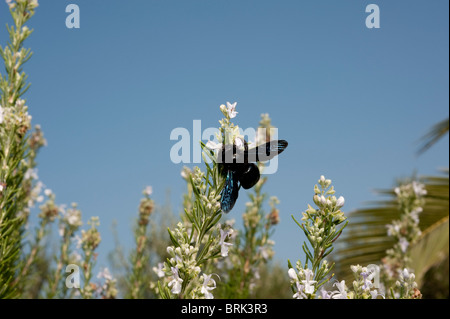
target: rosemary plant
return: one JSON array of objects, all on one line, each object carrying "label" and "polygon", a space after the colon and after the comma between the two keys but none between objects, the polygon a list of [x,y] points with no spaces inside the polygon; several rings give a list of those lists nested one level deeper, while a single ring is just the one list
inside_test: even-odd
[{"label": "rosemary plant", "polygon": [[23,226],[27,219],[28,205],[26,188],[24,184],[24,178],[27,171],[30,167],[30,162],[24,160],[29,152],[30,146],[27,142],[27,135],[31,126],[31,117],[28,113],[26,102],[22,97],[30,86],[26,82],[27,76],[22,69],[23,64],[31,58],[31,51],[23,47],[24,42],[32,32],[25,24],[33,15],[38,1],[22,0],[20,1],[7,1],[14,23],[11,27],[7,26],[10,40],[6,47],[0,47],[0,55],[4,61],[6,74],[0,74],[0,89],[1,93],[0,100],[0,298],[8,298],[19,297],[18,282],[16,278],[24,264],[20,262],[23,234]]},{"label": "rosemary plant", "polygon": [[[158,282],[158,290],[161,298],[213,298],[212,290],[216,288],[216,283],[211,274],[202,273],[202,269],[212,259],[228,256],[229,244],[229,238],[234,230],[228,225],[219,223],[222,216],[222,211],[220,205],[221,192],[225,182],[218,168],[215,150],[220,148],[215,144],[208,142],[207,144],[201,143],[206,170],[206,174],[196,167],[189,174],[189,180],[194,198],[193,204],[185,206],[185,224],[179,222],[175,230],[168,229],[172,244],[166,249],[170,256],[164,264],[163,270],[166,276]],[[243,138],[239,133],[239,127],[230,122],[237,114],[235,109],[236,104],[227,103],[227,106],[221,104],[220,109],[225,117],[219,122],[221,125],[217,139],[221,143],[234,143],[237,138]],[[207,160],[208,156],[212,160],[210,165]],[[188,170],[184,170],[185,175]]]},{"label": "rosemary plant", "polygon": [[144,297],[144,286],[149,280],[145,271],[145,267],[149,261],[149,250],[146,248],[148,239],[147,232],[149,222],[149,218],[154,209],[154,201],[149,197],[152,193],[152,188],[148,185],[143,192],[144,198],[142,198],[139,207],[139,218],[134,232],[135,236],[136,247],[131,256],[130,255],[131,263],[131,272],[129,276],[128,282],[130,289],[129,296],[127,297],[134,299],[139,299]]},{"label": "rosemary plant", "polygon": [[[222,298],[248,298],[252,296],[254,290],[260,282],[260,272],[262,265],[268,262],[272,257],[274,253],[273,248],[274,242],[269,238],[273,235],[274,228],[279,222],[279,210],[275,207],[279,202],[278,197],[272,196],[269,200],[270,211],[267,215],[263,207],[269,195],[261,190],[267,181],[267,176],[263,176],[256,184],[248,194],[249,200],[246,204],[246,209],[242,216],[243,222],[243,231],[234,231],[233,236],[234,244],[230,251],[230,259],[223,261],[218,261],[216,267],[222,278],[228,280],[218,289]],[[260,145],[270,141],[274,128],[271,124],[271,120],[268,114],[262,114],[256,138],[256,145]],[[257,165],[260,172],[264,172],[265,162],[258,162]],[[234,224],[234,220],[227,221],[228,224]]]},{"label": "rosemary plant", "polygon": [[416,181],[413,181],[395,188],[399,209],[402,213],[399,220],[395,220],[390,224],[387,225],[387,229],[388,235],[395,238],[396,242],[392,248],[387,250],[386,257],[382,259],[383,269],[382,275],[383,277],[383,282],[393,289],[385,292],[394,298],[403,298],[406,296],[413,297],[419,297],[419,293],[416,286],[408,286],[404,289],[402,288],[406,285],[397,284],[401,278],[409,278],[412,268],[409,247],[412,244],[420,237],[421,233],[419,226],[419,216],[422,211],[425,204],[425,196],[427,192],[424,185]]},{"label": "rosemary plant", "polygon": [[[332,252],[334,243],[347,225],[348,221],[341,209],[345,202],[342,196],[338,198],[334,197],[335,192],[330,180],[322,176],[318,182],[319,186],[315,184],[313,201],[319,208],[315,209],[308,204],[308,209],[304,212],[301,225],[293,216],[294,220],[304,232],[310,244],[311,249],[305,242],[302,247],[306,255],[306,260],[303,266],[300,260],[296,262],[296,270],[288,259],[289,269],[288,273],[291,280],[291,287],[294,293],[293,297],[299,299],[373,299],[389,297],[394,298],[410,299],[421,298],[421,294],[415,281],[415,275],[406,268],[400,268],[398,279],[393,286],[389,283],[390,295],[384,295],[384,287],[379,287],[380,274],[379,267],[375,265],[369,265],[365,267],[358,265],[350,266],[355,278],[350,287],[345,284],[345,280],[334,282],[332,286],[337,288],[333,291],[329,291],[324,287],[334,275],[329,275],[334,265],[329,265],[325,258]],[[419,206],[424,203],[421,198],[426,192],[421,184],[413,184],[405,187],[396,189],[396,193],[399,194],[399,203],[408,216],[404,220],[405,225],[409,225],[412,230],[410,236],[415,237],[418,231],[416,214],[420,212]],[[388,226],[390,233],[394,229],[399,230],[395,221],[393,226]],[[411,210],[415,211],[411,217]]]},{"label": "rosemary plant", "polygon": [[335,191],[333,186],[331,186],[331,180],[321,176],[314,188],[314,195],[313,200],[318,208],[316,209],[309,205],[302,218],[303,223],[299,223],[293,215],[292,218],[303,231],[310,244],[310,248],[306,243],[303,243],[302,248],[306,256],[306,260],[303,264],[299,261],[296,262],[296,271],[288,259],[289,273],[292,289],[295,293],[293,298],[299,298],[314,299],[319,288],[331,279],[330,273],[335,263],[329,265],[325,258],[332,252],[334,243],[348,223],[347,219],[341,209],[345,201],[342,196],[337,199],[334,195]]},{"label": "rosemary plant", "polygon": [[52,270],[49,276],[47,293],[46,298],[65,298],[68,291],[64,279],[66,266],[72,263],[72,243],[75,238],[75,233],[78,231],[82,224],[81,217],[81,212],[74,202],[71,207],[66,210],[62,207],[56,207],[53,201],[55,196],[52,196],[50,201],[46,203],[49,207],[45,210],[41,207],[42,212],[48,211],[59,218],[59,231],[60,239],[59,255],[54,254],[54,258],[56,261],[56,268]]},{"label": "rosemary plant", "polygon": [[84,287],[80,290],[82,298],[87,299],[93,298],[94,290],[96,285],[90,283],[92,276],[92,269],[94,265],[96,258],[96,253],[94,252],[100,243],[101,237],[97,227],[99,226],[99,221],[98,217],[92,217],[87,223],[92,227],[87,230],[82,230],[81,239],[81,246],[83,251],[84,257],[82,262],[82,266],[84,278]]}]

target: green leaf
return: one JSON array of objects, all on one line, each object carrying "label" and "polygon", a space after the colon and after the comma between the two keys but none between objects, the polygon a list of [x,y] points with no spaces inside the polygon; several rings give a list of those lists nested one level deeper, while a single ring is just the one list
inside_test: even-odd
[{"label": "green leaf", "polygon": [[427,134],[422,137],[419,142],[422,144],[419,149],[417,153],[420,154],[424,153],[427,150],[443,137],[449,130],[449,118],[446,119],[434,125]]},{"label": "green leaf", "polygon": [[168,230],[169,236],[171,240],[174,245],[174,246],[179,247],[180,247],[180,245],[175,237],[172,233],[169,227]]},{"label": "green leaf", "polygon": [[420,238],[411,248],[411,258],[414,271],[416,277],[416,281],[420,288],[423,277],[428,270],[435,265],[439,264],[444,259],[449,255],[449,217],[447,216],[425,230]]}]

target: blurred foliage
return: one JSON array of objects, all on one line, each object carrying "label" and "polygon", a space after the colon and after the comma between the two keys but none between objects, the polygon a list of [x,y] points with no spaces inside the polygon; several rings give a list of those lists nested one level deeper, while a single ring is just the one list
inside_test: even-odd
[{"label": "blurred foliage", "polygon": [[[169,256],[166,250],[170,243],[170,238],[166,228],[173,227],[176,223],[176,219],[170,201],[170,192],[166,192],[166,202],[162,205],[155,204],[154,212],[150,215],[148,228],[146,234],[148,240],[146,241],[144,254],[148,257],[148,262],[144,265],[140,277],[146,284],[143,289],[143,293],[141,298],[145,299],[152,298],[156,298],[155,291],[150,288],[150,281],[157,281],[157,277],[152,268],[158,263],[165,260]],[[115,249],[109,253],[109,259],[112,270],[118,282],[118,288],[120,293],[120,297],[131,296],[131,289],[128,277],[133,266],[128,255],[124,250],[120,243],[118,234],[114,224],[112,225],[115,242]],[[135,227],[135,233],[138,226],[136,220]]]},{"label": "blurred foliage", "polygon": [[[420,177],[420,182],[425,184],[426,193],[424,210],[419,216],[420,221],[419,226],[422,231],[422,235],[410,248],[412,264],[416,274],[416,278],[424,298],[449,298],[448,282],[449,228],[448,222],[449,214],[449,172],[447,168],[442,170],[442,175]],[[333,257],[337,263],[336,272],[337,278],[349,280],[353,277],[349,265],[359,265],[379,264],[386,254],[386,250],[392,247],[394,243],[393,239],[387,235],[386,225],[399,218],[402,213],[399,209],[394,190],[382,190],[377,193],[389,197],[385,200],[370,203],[368,208],[359,209],[349,214],[350,224],[339,242],[338,247]],[[422,139],[423,144],[418,152],[421,153],[433,145],[448,132],[448,119],[435,125]],[[398,186],[406,181],[397,181]],[[411,180],[417,179],[414,176]]]},{"label": "blurred foliage", "polygon": [[424,283],[421,288],[421,291],[425,299],[449,299],[449,259],[448,255],[441,263],[435,265],[428,270],[425,274],[422,279]]},{"label": "blurred foliage", "polygon": [[260,279],[256,285],[253,291],[249,297],[256,299],[288,299],[292,298],[292,293],[290,289],[288,289],[290,284],[289,278],[286,274],[286,266],[282,265],[277,261],[276,261],[261,266],[259,271]]},{"label": "blurred foliage", "polygon": [[[167,228],[174,228],[181,215],[176,218],[168,198],[162,206],[156,204],[149,210],[138,208],[139,215],[132,230],[135,234],[136,246],[128,252],[122,247],[114,224],[115,248],[108,256],[116,279],[109,278],[108,272],[102,272],[107,283],[101,284],[92,272],[97,256],[95,250],[100,243],[101,237],[94,223],[78,237],[82,214],[74,207],[69,211],[54,203],[54,195],[45,195],[49,198],[40,208],[40,224],[34,229],[26,228],[31,207],[39,201],[41,188],[34,169],[37,165],[35,158],[40,148],[46,144],[39,126],[32,131],[25,101],[21,97],[29,87],[26,74],[22,70],[22,66],[31,56],[31,50],[23,48],[23,42],[33,33],[24,24],[33,14],[38,2],[34,0],[7,1],[14,23],[8,30],[10,41],[5,47],[0,47],[0,54],[5,63],[5,75],[0,74],[0,214],[0,298],[157,298],[155,282],[159,279],[154,268],[169,257],[167,247],[172,244]],[[266,214],[263,208],[263,201],[269,196],[259,191],[267,178],[263,178],[250,197],[247,208],[243,227],[230,254],[232,264],[222,268],[212,262],[207,265],[219,277],[215,296],[225,298],[292,298],[289,278],[285,267],[271,260],[273,253],[262,252],[267,248],[279,212],[273,205],[270,213]],[[420,215],[421,237],[409,248],[420,289],[424,298],[449,298],[449,173],[447,168],[441,175],[421,177],[420,181],[426,185],[427,194],[424,210]],[[378,192],[387,198],[350,213],[347,229],[336,243],[336,249],[331,256],[336,263],[334,276],[340,280],[352,281],[351,265],[379,264],[394,243],[392,238],[387,236],[386,225],[399,218],[400,214],[393,190],[382,190]],[[420,141],[419,154],[423,153],[449,132],[449,118],[434,126]],[[66,276],[65,266],[71,263],[81,265],[85,285],[79,290],[68,291],[64,284]],[[188,209],[192,202],[188,184],[188,194],[183,197],[183,207]],[[265,115],[260,123],[260,127],[272,128],[269,116]],[[59,222],[59,236],[52,236],[52,229],[57,226],[55,221]],[[249,223],[249,218],[253,218],[257,222]],[[84,259],[78,254],[80,250],[84,255]],[[405,181],[397,181],[398,186]]]},{"label": "blurred foliage", "polygon": [[435,144],[444,136],[448,133],[449,129],[449,118],[446,119],[436,124],[421,138],[419,142],[421,145],[417,153],[420,154],[424,153],[427,150]]}]

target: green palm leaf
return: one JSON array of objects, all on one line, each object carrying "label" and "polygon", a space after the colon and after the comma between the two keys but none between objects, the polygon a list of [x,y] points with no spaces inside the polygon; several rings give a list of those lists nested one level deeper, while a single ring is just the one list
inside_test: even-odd
[{"label": "green palm leaf", "polygon": [[439,264],[441,262],[448,256],[449,250],[449,217],[447,216],[430,227],[423,233],[421,237],[411,248],[411,257],[415,272],[417,285],[421,286],[423,277],[428,270],[435,265]]},{"label": "green palm leaf", "polygon": [[428,133],[422,137],[419,141],[419,143],[423,144],[419,147],[418,154],[421,154],[427,150],[432,146],[440,139],[449,131],[449,118],[446,119],[434,125]]}]

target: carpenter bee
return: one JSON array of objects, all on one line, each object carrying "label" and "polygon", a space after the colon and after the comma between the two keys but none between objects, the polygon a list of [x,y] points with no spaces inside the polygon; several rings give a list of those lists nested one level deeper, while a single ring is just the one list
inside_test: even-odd
[{"label": "carpenter bee", "polygon": [[236,143],[224,145],[219,151],[217,159],[221,174],[226,177],[224,188],[221,195],[221,209],[226,213],[230,212],[234,206],[237,199],[239,190],[241,186],[245,189],[249,189],[255,185],[260,179],[260,173],[258,167],[254,162],[263,161],[267,161],[284,151],[288,144],[286,140],[274,140],[249,149],[248,144],[245,140],[239,140],[244,142],[236,146]]}]

